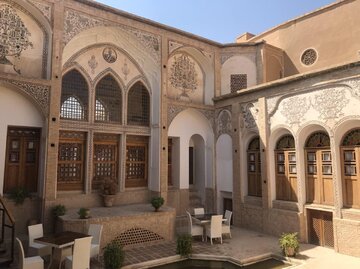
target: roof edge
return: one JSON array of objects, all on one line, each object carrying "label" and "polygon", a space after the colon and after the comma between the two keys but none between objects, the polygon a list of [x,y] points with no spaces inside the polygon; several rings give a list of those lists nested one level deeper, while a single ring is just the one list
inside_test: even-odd
[{"label": "roof edge", "polygon": [[320,69],[315,71],[310,71],[306,73],[298,74],[280,79],[273,81],[261,84],[242,90],[213,98],[214,101],[221,101],[229,99],[235,97],[255,92],[265,89],[270,88],[286,85],[288,83],[296,82],[301,80],[306,79],[333,72],[352,68],[360,66],[360,61],[356,61],[354,62],[350,62],[339,65],[336,65],[329,68]]},{"label": "roof edge", "polygon": [[125,11],[100,3],[93,0],[73,0],[75,1],[101,10],[125,17],[126,18],[134,20],[143,23],[168,31],[188,37],[206,43],[210,45],[219,47],[223,46],[223,44],[195,34],[170,26],[145,18]]},{"label": "roof edge", "polygon": [[356,0],[338,0],[335,2],[327,5],[314,10],[294,18],[284,22],[261,33],[253,37],[248,40],[249,42],[253,42],[264,36],[277,30],[287,25],[295,22],[301,20],[307,19],[308,17],[316,15],[318,13],[332,9],[339,5],[341,5],[347,2],[352,2]]}]

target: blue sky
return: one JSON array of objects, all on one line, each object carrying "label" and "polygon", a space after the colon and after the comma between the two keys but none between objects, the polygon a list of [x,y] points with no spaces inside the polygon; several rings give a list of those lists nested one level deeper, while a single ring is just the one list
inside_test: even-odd
[{"label": "blue sky", "polygon": [[165,0],[96,0],[99,2],[137,15],[170,26],[216,41],[222,43],[231,43],[235,41],[236,37],[245,32],[250,32],[256,34],[260,33],[286,21],[336,1],[334,0],[183,0],[179,1]]}]

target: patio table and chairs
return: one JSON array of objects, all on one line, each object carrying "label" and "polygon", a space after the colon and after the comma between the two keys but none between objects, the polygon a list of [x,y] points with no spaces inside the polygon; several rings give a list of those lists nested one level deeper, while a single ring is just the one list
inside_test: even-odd
[{"label": "patio table and chairs", "polygon": [[[65,231],[59,233],[34,239],[34,242],[52,247],[53,251],[50,264],[48,269],[57,269],[61,268],[62,253],[63,249],[74,245],[76,239],[85,238],[90,238],[90,243],[91,245],[91,239],[92,237],[87,234],[69,231]],[[81,250],[84,251],[89,252],[89,261],[90,259],[90,245],[89,246],[89,250],[85,249]],[[76,268],[79,269],[81,268]]]},{"label": "patio table and chairs", "polygon": [[[192,222],[196,223],[195,225],[200,226],[203,228],[203,232],[205,232],[205,238],[210,237],[211,241],[211,245],[212,243],[212,238],[221,238],[221,244],[222,242],[222,234],[229,234],[230,239],[231,237],[230,224],[231,222],[232,212],[228,210],[226,210],[225,215],[225,217],[222,216],[215,213],[207,213],[190,215],[190,213],[186,212],[189,216],[191,225],[194,225]],[[197,233],[201,233],[199,227]],[[220,232],[221,236],[218,236]],[[194,212],[199,213],[194,210]],[[220,219],[220,223],[219,225],[219,221]],[[212,218],[215,217],[217,218]]]}]

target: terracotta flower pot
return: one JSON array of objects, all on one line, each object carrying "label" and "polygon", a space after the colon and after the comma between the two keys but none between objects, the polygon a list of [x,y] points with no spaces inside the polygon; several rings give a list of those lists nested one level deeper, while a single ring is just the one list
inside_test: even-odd
[{"label": "terracotta flower pot", "polygon": [[117,195],[102,195],[103,197],[103,199],[105,207],[112,207],[113,205],[113,201],[114,203],[115,197]]}]

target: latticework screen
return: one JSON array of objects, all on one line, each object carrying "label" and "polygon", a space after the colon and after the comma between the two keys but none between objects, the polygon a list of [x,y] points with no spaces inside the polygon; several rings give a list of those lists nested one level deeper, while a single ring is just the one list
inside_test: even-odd
[{"label": "latticework screen", "polygon": [[231,92],[235,92],[242,89],[246,89],[247,87],[247,74],[231,74],[231,78],[230,76],[231,81],[230,82],[230,86]]},{"label": "latticework screen", "polygon": [[126,176],[125,187],[134,187],[147,186],[148,153],[148,137],[143,137],[127,136],[126,157]]},{"label": "latticework screen", "polygon": [[122,94],[121,89],[119,85],[112,75],[107,75],[99,81],[96,87],[96,94],[95,117],[95,121],[105,121],[116,122],[121,123],[122,111]]},{"label": "latticework screen", "polygon": [[92,188],[94,189],[98,189],[102,180],[106,178],[117,178],[118,170],[118,143],[119,139],[118,135],[110,134],[99,134],[94,134],[94,149],[93,160],[94,174]]},{"label": "latticework screen", "polygon": [[86,81],[82,75],[76,70],[72,70],[63,76],[62,83],[61,107],[60,112],[60,116],[62,119],[81,120],[87,120],[88,116],[88,86]]},{"label": "latticework screen", "polygon": [[147,90],[141,82],[137,82],[130,90],[128,96],[128,111],[127,122],[129,125],[133,125],[148,126],[150,122],[150,98],[149,94]]},{"label": "latticework screen", "polygon": [[86,136],[84,133],[76,132],[60,132],[60,136],[58,156],[58,169],[57,174],[58,190],[79,190],[83,189],[84,181],[84,164],[85,140]]},{"label": "latticework screen", "polygon": [[125,247],[126,246],[132,246],[146,243],[162,241],[164,238],[157,234],[151,231],[145,229],[139,228],[132,228],[124,232],[115,238],[114,240],[117,244]]}]

